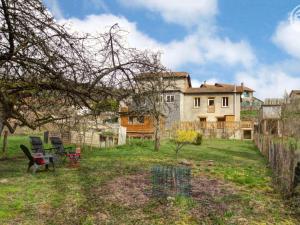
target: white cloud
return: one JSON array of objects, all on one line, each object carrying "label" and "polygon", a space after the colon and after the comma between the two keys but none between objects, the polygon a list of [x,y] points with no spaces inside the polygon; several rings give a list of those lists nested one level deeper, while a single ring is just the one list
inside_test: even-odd
[{"label": "white cloud", "polygon": [[290,75],[284,71],[277,68],[268,67],[263,65],[262,67],[255,71],[250,71],[240,72],[236,74],[236,82],[239,83],[244,82],[245,85],[251,88],[255,89],[256,93],[255,94],[257,97],[262,99],[276,97],[283,97],[285,91],[289,92],[294,89],[299,89],[300,85],[300,77],[295,77]]},{"label": "white cloud", "polygon": [[169,22],[173,22],[179,24],[187,26],[198,24],[203,20],[209,20],[214,17],[217,13],[218,9],[218,0],[184,0],[186,1],[178,0],[119,0],[123,5],[131,7],[138,7],[145,8],[154,12],[157,12],[161,14],[165,21]]},{"label": "white cloud", "polygon": [[[162,60],[165,65],[171,69],[176,70],[187,64],[204,65],[208,63],[220,64],[227,67],[242,66],[246,70],[236,74],[235,79],[236,84],[244,81],[245,85],[256,90],[256,96],[263,99],[270,97],[281,97],[286,90],[299,89],[300,85],[300,77],[290,76],[299,71],[300,45],[300,22],[296,21],[292,24],[286,21],[279,24],[272,38],[273,42],[289,54],[295,59],[274,65],[257,65],[257,60],[255,55],[249,43],[243,40],[235,42],[226,37],[221,37],[217,32],[217,28],[214,24],[214,17],[218,12],[217,0],[188,0],[184,1],[178,0],[120,0],[124,5],[142,7],[151,11],[160,13],[167,22],[171,22],[186,26],[197,25],[197,29],[192,30],[188,30],[186,36],[181,40],[172,40],[167,43],[161,43],[150,36],[140,31],[135,23],[122,16],[118,16],[111,14],[90,15],[83,19],[74,18],[64,19],[57,0],[46,0],[47,4],[56,18],[60,18],[60,23],[71,23],[74,31],[96,34],[106,32],[113,24],[118,23],[122,30],[129,32],[127,38],[130,46],[140,49],[148,49],[163,52]],[[91,3],[94,2],[95,6],[105,9],[106,6],[102,0],[84,0]],[[198,87],[204,82],[199,79],[192,79],[193,87]],[[219,81],[213,77],[206,82],[209,83],[215,83]],[[257,70],[253,68],[253,64],[257,66]]]},{"label": "white cloud", "polygon": [[211,79],[201,81],[196,79],[192,79],[191,81],[193,89],[194,88],[200,87],[205,81],[207,84],[214,84],[219,82],[220,81],[216,78],[209,78]]},{"label": "white cloud", "polygon": [[60,23],[67,23],[72,25],[72,29],[78,32],[92,33],[93,34],[102,33],[108,30],[113,24],[118,23],[122,30],[129,31],[127,36],[129,45],[139,49],[149,49],[153,51],[160,51],[163,53],[162,58],[163,63],[168,67],[174,70],[178,69],[181,65],[192,64],[200,65],[208,62],[213,62],[221,64],[225,64],[231,66],[241,65],[245,67],[252,65],[255,60],[255,56],[247,43],[243,41],[235,43],[226,38],[222,40],[212,33],[209,37],[204,35],[197,31],[195,33],[187,35],[183,40],[175,40],[168,43],[161,43],[139,30],[136,23],[129,21],[124,17],[117,16],[110,14],[103,14],[99,15],[90,15],[83,19],[73,18],[60,20]]},{"label": "white cloud", "polygon": [[163,63],[173,69],[179,68],[181,66],[188,63],[199,64],[205,63],[204,62],[204,57],[202,52],[200,48],[199,47],[199,41],[196,35],[191,35],[186,37],[184,37],[186,38],[180,41],[173,41],[167,44],[163,45],[162,44],[163,57],[162,59]]},{"label": "white cloud", "polygon": [[253,65],[256,60],[256,57],[252,50],[251,46],[246,42],[244,41],[236,42],[236,43],[231,41],[227,38],[223,39],[221,39],[217,37],[212,37],[214,38],[206,38],[202,40],[200,40],[205,50],[205,56],[208,61],[213,61],[222,63],[222,62],[226,65],[236,65],[240,64],[246,67],[249,67]]},{"label": "white cloud", "polygon": [[288,21],[282,22],[279,24],[272,38],[273,42],[282,49],[292,56],[298,58],[300,58],[300,21],[297,21],[297,20],[292,23]]},{"label": "white cloud", "polygon": [[110,14],[102,14],[100,15],[90,15],[81,20],[82,19],[75,18],[63,19],[59,21],[62,24],[68,24],[71,30],[78,32],[88,33],[94,35],[101,34],[108,31],[110,27],[117,23],[121,29],[125,31],[123,35],[128,34],[127,37],[130,47],[135,47],[141,49],[149,49],[158,50],[160,46],[158,42],[138,30],[136,24],[128,21],[125,17],[120,17]]},{"label": "white cloud", "polygon": [[56,19],[62,19],[63,17],[63,13],[61,9],[57,0],[45,0],[46,5],[49,7],[51,12]]},{"label": "white cloud", "polygon": [[199,80],[195,79],[191,79],[192,87],[197,88],[195,87],[200,87],[200,85],[204,82],[202,82]]}]

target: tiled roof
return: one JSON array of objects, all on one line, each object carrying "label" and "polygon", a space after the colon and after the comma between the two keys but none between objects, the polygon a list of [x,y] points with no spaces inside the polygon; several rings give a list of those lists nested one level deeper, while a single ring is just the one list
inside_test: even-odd
[{"label": "tiled roof", "polygon": [[292,90],[290,94],[290,98],[292,95],[300,95],[300,90]]},{"label": "tiled roof", "polygon": [[236,86],[232,84],[223,84],[217,83],[213,85],[207,84],[203,84],[198,88],[190,88],[186,89],[185,93],[191,94],[195,93],[231,93],[235,91],[239,93],[241,93],[245,91],[253,92],[255,91],[247,87],[240,85],[242,86]]},{"label": "tiled roof", "polygon": [[[165,78],[186,78],[188,82],[189,87],[191,87],[191,81],[189,73],[185,72],[163,72],[159,74],[161,76]],[[158,75],[155,73],[144,73],[142,74],[137,78],[140,79],[152,79],[156,76]]]}]

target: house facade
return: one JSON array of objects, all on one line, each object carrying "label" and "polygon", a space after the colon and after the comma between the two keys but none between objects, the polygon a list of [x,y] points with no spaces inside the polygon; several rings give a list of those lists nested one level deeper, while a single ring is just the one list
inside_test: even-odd
[{"label": "house facade", "polygon": [[300,90],[292,90],[289,96],[290,99],[300,99]]},{"label": "house facade", "polygon": [[170,91],[164,94],[165,102],[168,105],[166,113],[166,127],[170,128],[174,122],[191,121],[214,122],[223,122],[227,121],[234,122],[239,122],[240,120],[241,103],[242,95],[245,90],[253,92],[253,90],[242,85],[244,84],[239,85],[215,83],[217,84],[209,84],[205,83],[198,87],[192,87],[189,74],[187,73],[175,73],[176,79],[176,89]]},{"label": "house facade", "polygon": [[[177,72],[172,73],[172,77],[164,76],[164,80],[172,79],[174,83],[173,87],[164,91],[162,98],[165,105],[164,110],[164,129],[168,130],[172,130],[175,124],[190,122],[202,124],[206,128],[209,124],[213,126],[212,128],[224,129],[226,124],[231,124],[233,125],[241,122],[240,117],[242,96],[245,91],[249,92],[253,97],[253,90],[244,86],[243,84],[239,85],[218,83],[212,84],[203,83],[200,87],[192,87],[190,75],[185,72]],[[121,125],[126,127],[130,132],[130,126],[139,125],[139,130],[132,130],[133,133],[138,134],[138,132],[142,132],[143,126],[141,123],[137,124],[131,123],[130,125],[125,123],[130,119],[124,113],[121,117]],[[150,118],[144,121],[144,129],[148,131]]]}]

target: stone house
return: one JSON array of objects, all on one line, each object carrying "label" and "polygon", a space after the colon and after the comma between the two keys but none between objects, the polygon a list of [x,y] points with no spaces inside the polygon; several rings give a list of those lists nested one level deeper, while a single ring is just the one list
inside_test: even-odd
[{"label": "stone house", "polygon": [[[247,87],[244,87],[243,94],[242,92],[241,99],[241,110],[259,110],[261,106],[263,103],[263,101],[259,99],[254,96],[254,90],[251,89]],[[243,82],[241,85],[242,86],[244,86]]]},{"label": "stone house", "polygon": [[[250,93],[251,97],[253,94],[253,90],[243,85],[225,84],[220,83],[212,84],[203,83],[200,87],[192,87],[190,75],[185,72],[175,72],[170,76],[164,76],[164,80],[172,79],[175,82],[172,88],[167,89],[161,97],[164,98],[164,103],[167,107],[164,107],[164,119],[163,125],[166,130],[172,130],[175,123],[193,122],[197,122],[206,128],[209,125],[220,130],[225,128],[229,124],[233,126],[238,123],[240,127],[240,114],[242,97],[243,93]],[[129,128],[129,124],[125,122],[130,118],[124,113],[121,118],[121,125]],[[130,123],[130,128],[136,127],[132,125],[139,125],[139,129],[135,131],[134,130],[130,131],[136,134],[144,132],[140,129],[143,127],[140,121],[139,124]],[[145,116],[145,123],[145,132],[152,133],[149,129],[150,128],[148,123],[150,119]],[[252,126],[245,127],[252,130]]]},{"label": "stone house", "polygon": [[290,99],[299,99],[300,97],[300,90],[292,90],[289,96]]},{"label": "stone house", "polygon": [[240,122],[240,115],[242,94],[246,90],[253,93],[253,90],[244,86],[243,84],[239,85],[218,83],[214,84],[209,84],[205,83],[198,87],[192,87],[189,74],[181,72],[182,73],[175,73],[176,77],[176,89],[170,90],[164,94],[165,101],[169,106],[166,115],[166,127],[170,127],[174,122],[185,121],[219,122],[224,122],[228,121],[233,122]]}]

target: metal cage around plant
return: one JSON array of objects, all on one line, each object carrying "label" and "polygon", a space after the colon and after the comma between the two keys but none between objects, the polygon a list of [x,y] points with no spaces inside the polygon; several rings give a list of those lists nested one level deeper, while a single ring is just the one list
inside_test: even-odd
[{"label": "metal cage around plant", "polygon": [[152,180],[152,196],[155,197],[163,197],[181,195],[186,196],[190,196],[191,194],[191,169],[187,167],[162,166],[155,166],[151,168]]}]

